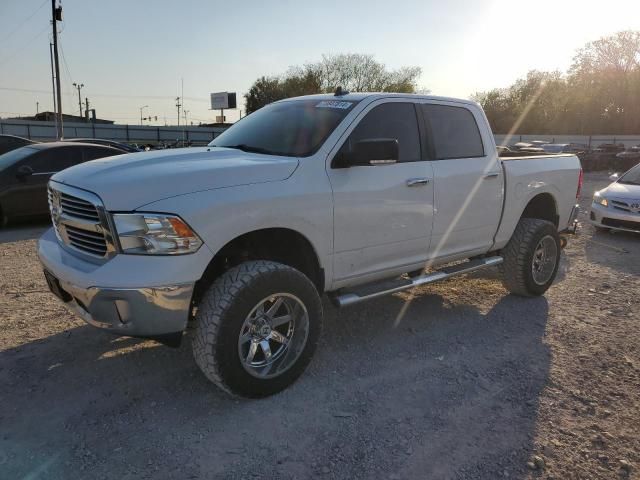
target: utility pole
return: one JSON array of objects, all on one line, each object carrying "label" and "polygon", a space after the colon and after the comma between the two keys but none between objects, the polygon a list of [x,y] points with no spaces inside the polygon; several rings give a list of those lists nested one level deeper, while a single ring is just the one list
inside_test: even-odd
[{"label": "utility pole", "polygon": [[64,135],[63,127],[62,112],[61,92],[59,68],[59,63],[57,39],[57,21],[62,21],[62,7],[56,7],[56,0],[51,0],[52,10],[53,46],[53,52],[55,72],[56,84],[57,124],[57,132],[58,140],[63,139]]},{"label": "utility pole", "polygon": [[147,105],[145,105],[139,108],[140,112],[140,124],[142,127],[143,123],[143,109],[150,107]]},{"label": "utility pole", "polygon": [[89,102],[88,98],[85,98],[85,107],[86,105],[85,112],[85,117],[87,122],[89,122]]},{"label": "utility pole", "polygon": [[189,112],[191,111],[183,110],[184,118],[185,127],[187,124],[188,126],[188,120],[187,120]]},{"label": "utility pole", "polygon": [[38,115],[39,111],[39,103],[40,102],[36,101],[36,115]]},{"label": "utility pole", "polygon": [[73,85],[78,91],[78,98],[79,112],[79,116],[82,117],[82,109],[81,92],[81,88],[85,87],[84,86],[84,84],[76,84],[74,81]]},{"label": "utility pole", "polygon": [[180,97],[176,97],[176,103],[177,111],[178,127],[180,124],[180,109],[182,105],[180,102]]},{"label": "utility pole", "polygon": [[58,129],[57,112],[56,92],[55,83],[54,65],[53,58],[53,45],[54,44],[50,43],[50,55],[51,67],[52,81],[53,103],[54,119],[54,123],[56,130],[56,136],[60,135]]}]

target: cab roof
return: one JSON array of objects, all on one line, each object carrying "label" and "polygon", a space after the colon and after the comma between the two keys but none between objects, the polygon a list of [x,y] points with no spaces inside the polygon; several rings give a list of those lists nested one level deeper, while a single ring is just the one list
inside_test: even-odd
[{"label": "cab roof", "polygon": [[330,94],[318,94],[301,96],[280,100],[280,102],[300,100],[310,99],[325,100],[333,100],[338,101],[340,100],[358,102],[366,99],[375,100],[385,98],[404,98],[421,99],[462,103],[469,105],[477,106],[477,103],[471,100],[458,98],[428,95],[424,95],[409,93],[366,92],[352,92],[340,95]]}]

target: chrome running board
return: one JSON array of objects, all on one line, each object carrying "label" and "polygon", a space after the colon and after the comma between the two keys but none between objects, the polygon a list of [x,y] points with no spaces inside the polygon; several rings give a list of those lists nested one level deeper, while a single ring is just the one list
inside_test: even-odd
[{"label": "chrome running board", "polygon": [[[360,287],[360,291],[356,290],[336,293],[332,298],[333,302],[339,307],[344,307],[382,296],[410,289],[419,286],[447,279],[454,276],[470,272],[484,268],[501,264],[503,262],[503,258],[499,256],[495,256],[472,260],[441,269],[428,274],[406,278],[402,278],[394,282],[384,282],[380,284],[370,284]],[[376,289],[377,285],[381,288]]]}]

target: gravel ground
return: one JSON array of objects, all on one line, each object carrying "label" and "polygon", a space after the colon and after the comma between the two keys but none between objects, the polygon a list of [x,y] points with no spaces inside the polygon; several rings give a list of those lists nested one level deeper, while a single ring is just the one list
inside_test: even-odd
[{"label": "gravel ground", "polygon": [[[232,399],[209,384],[193,362],[188,340],[177,350],[148,341],[113,337],[86,325],[68,313],[48,292],[35,254],[35,240],[44,227],[20,227],[0,232],[0,477],[9,479],[128,478],[341,478],[436,479],[553,478],[639,478],[640,460],[640,235],[595,233],[582,215],[582,229],[565,250],[558,279],[545,297],[525,299],[507,295],[495,272],[489,271],[339,311],[325,302],[326,323],[320,347],[308,371],[293,387],[268,399],[253,401]],[[606,174],[588,174],[581,203],[587,208],[593,190],[607,185]]]}]

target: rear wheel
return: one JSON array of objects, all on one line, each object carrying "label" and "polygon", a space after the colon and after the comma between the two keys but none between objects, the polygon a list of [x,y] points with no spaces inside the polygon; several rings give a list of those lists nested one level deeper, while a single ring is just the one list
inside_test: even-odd
[{"label": "rear wheel", "polygon": [[0,208],[0,228],[3,228],[7,226],[8,224],[8,217],[5,216],[3,211],[1,207]]},{"label": "rear wheel", "polygon": [[558,269],[561,249],[559,236],[554,224],[545,220],[526,218],[522,218],[518,224],[509,242],[503,251],[504,261],[502,265],[504,286],[512,293],[524,296],[534,296],[541,295],[550,287],[554,280]]},{"label": "rear wheel", "polygon": [[208,378],[221,388],[231,393],[249,397],[261,397],[273,394],[285,388],[295,381],[308,365],[315,350],[321,329],[322,309],[318,293],[312,282],[302,273],[288,266],[270,261],[250,261],[233,268],[217,279],[204,295],[196,316],[196,326],[193,342],[193,351],[196,362]]}]

